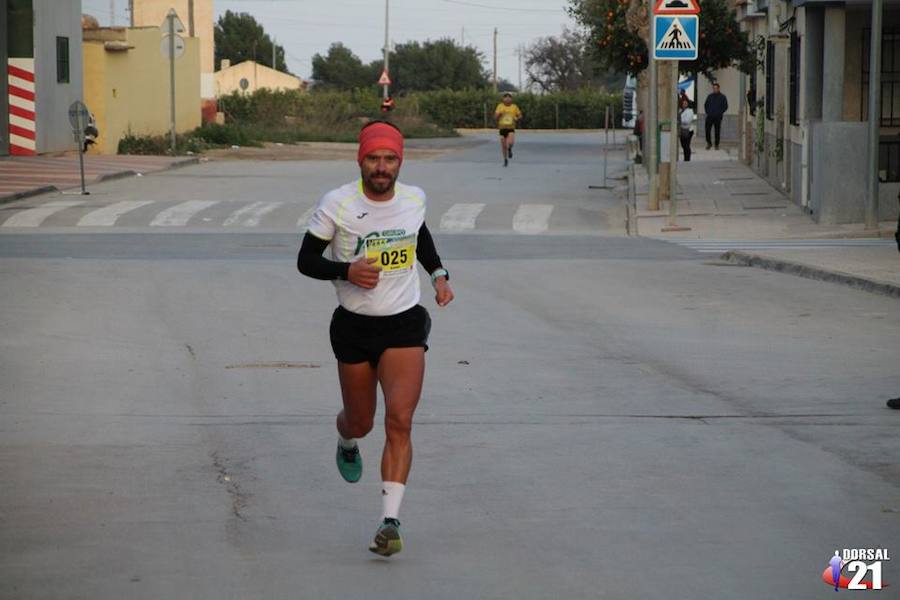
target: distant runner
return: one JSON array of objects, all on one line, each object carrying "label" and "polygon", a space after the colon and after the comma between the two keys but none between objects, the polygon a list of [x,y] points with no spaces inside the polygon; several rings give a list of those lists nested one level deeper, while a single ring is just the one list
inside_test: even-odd
[{"label": "distant runner", "polygon": [[[431,321],[427,310],[420,305],[419,262],[430,275],[437,305],[446,306],[455,298],[425,221],[426,197],[422,189],[396,181],[403,158],[403,135],[394,125],[379,120],[365,125],[359,135],[358,161],[362,178],[326,193],[311,216],[298,258],[299,272],[317,279],[334,281],[339,304],[330,321],[330,339],[337,362],[344,409],[337,416],[338,441],[335,461],[340,474],[348,483],[358,482],[362,474],[362,461],[357,441],[371,431],[376,410],[377,387],[380,383],[385,400],[386,440],[381,460],[383,516],[369,550],[387,557],[403,549],[398,515],[412,461],[411,432],[413,415],[421,394]],[[330,246],[329,259],[322,254]]]},{"label": "distant runner", "polygon": [[509,93],[505,93],[502,98],[502,102],[497,105],[494,115],[499,131],[504,168],[508,165],[508,161],[513,155],[512,150],[515,140],[515,131],[517,123],[522,117],[522,112],[512,101],[512,95]]}]

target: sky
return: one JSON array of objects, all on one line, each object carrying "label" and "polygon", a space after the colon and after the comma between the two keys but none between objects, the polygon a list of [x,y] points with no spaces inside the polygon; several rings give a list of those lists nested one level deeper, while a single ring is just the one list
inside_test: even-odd
[{"label": "sky", "polygon": [[[498,28],[498,76],[519,85],[519,62],[516,49],[530,44],[540,37],[558,36],[564,27],[574,27],[574,23],[565,11],[567,0],[390,0],[390,37],[393,44],[448,38],[477,47],[485,57],[484,67],[491,70],[493,28]],[[214,0],[216,18],[227,10],[250,13],[286,52],[287,68],[305,79],[311,76],[311,58],[315,53],[326,54],[331,43],[341,41],[366,63],[380,57],[384,41],[385,0]],[[115,8],[115,25],[128,23],[127,0],[82,0],[83,12],[96,16],[102,25],[110,25],[111,7]]]}]

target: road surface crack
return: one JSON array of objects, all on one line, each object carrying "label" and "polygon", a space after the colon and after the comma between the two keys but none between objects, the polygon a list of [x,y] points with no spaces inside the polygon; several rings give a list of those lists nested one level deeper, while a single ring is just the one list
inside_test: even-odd
[{"label": "road surface crack", "polygon": [[217,482],[225,487],[225,489],[231,500],[231,510],[234,517],[242,521],[246,522],[247,518],[241,511],[247,507],[251,494],[242,490],[241,486],[229,470],[225,461],[219,456],[218,451],[214,451],[210,455],[213,461],[213,466],[217,474]]}]

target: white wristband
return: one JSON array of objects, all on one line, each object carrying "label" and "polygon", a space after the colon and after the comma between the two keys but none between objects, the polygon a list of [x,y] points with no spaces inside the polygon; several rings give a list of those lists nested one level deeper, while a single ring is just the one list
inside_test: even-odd
[{"label": "white wristband", "polygon": [[433,286],[436,282],[437,278],[443,276],[449,279],[449,274],[447,270],[442,268],[438,268],[431,275],[431,281]]}]

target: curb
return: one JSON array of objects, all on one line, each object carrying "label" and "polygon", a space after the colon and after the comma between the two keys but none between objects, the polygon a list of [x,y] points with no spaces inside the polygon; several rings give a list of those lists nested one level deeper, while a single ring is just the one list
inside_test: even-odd
[{"label": "curb", "polygon": [[[0,196],[0,204],[11,202],[22,199],[47,193],[60,192],[61,189],[53,185],[47,185],[7,195]],[[86,181],[86,185],[90,185],[139,175],[134,169],[128,169],[126,170],[102,174],[90,182]],[[153,172],[162,172],[193,165],[199,164],[201,158],[197,157],[186,157],[182,160],[179,160]]]},{"label": "curb", "polygon": [[729,251],[719,257],[724,261],[737,265],[755,267],[767,270],[799,276],[805,278],[844,285],[852,288],[900,299],[900,286],[867,278],[810,266],[802,263],[770,258],[738,251]]},{"label": "curb", "polygon": [[0,204],[6,203],[21,199],[52,192],[58,192],[59,190],[56,186],[48,185],[7,195],[0,196]]}]

